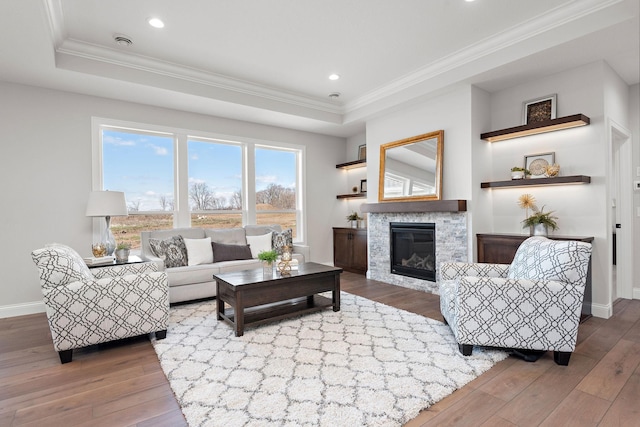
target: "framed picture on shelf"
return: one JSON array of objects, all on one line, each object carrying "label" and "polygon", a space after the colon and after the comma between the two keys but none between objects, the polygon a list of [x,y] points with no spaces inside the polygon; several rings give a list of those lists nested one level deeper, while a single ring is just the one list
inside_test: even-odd
[{"label": "framed picture on shelf", "polygon": [[530,172],[530,178],[544,178],[547,166],[554,164],[555,160],[555,155],[554,151],[549,153],[545,153],[525,156],[525,163],[524,167]]},{"label": "framed picture on shelf", "polygon": [[556,118],[556,105],[557,95],[554,94],[543,97],[523,102],[523,124],[527,124],[539,122]]},{"label": "framed picture on shelf", "polygon": [[366,160],[366,144],[365,144],[358,146],[358,160]]},{"label": "framed picture on shelf", "polygon": [[367,181],[368,180],[364,179],[360,181],[360,193],[366,193],[367,191]]}]

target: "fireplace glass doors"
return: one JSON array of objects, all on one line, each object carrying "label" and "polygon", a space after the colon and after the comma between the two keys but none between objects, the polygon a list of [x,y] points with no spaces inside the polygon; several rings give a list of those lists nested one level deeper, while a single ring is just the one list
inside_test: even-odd
[{"label": "fireplace glass doors", "polygon": [[391,273],[431,281],[435,281],[436,272],[435,245],[435,223],[402,223],[392,222],[390,225],[390,253]]}]

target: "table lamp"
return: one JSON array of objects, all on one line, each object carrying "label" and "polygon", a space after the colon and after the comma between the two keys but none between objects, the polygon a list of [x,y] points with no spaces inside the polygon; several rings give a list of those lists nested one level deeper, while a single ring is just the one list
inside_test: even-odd
[{"label": "table lamp", "polygon": [[107,256],[112,256],[116,246],[115,239],[110,229],[110,220],[111,216],[127,216],[128,214],[124,192],[112,191],[90,191],[86,212],[86,216],[93,217],[105,217],[106,221],[106,228],[102,236],[101,241],[105,246]]}]

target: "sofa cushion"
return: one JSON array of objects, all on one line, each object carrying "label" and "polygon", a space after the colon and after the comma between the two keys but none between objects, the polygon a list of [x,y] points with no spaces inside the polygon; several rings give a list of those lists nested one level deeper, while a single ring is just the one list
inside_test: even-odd
[{"label": "sofa cushion", "polygon": [[155,255],[163,260],[166,268],[178,267],[187,265],[187,252],[183,237],[179,235],[173,236],[163,240],[153,238],[149,240],[149,244],[152,251]]},{"label": "sofa cushion", "polygon": [[272,231],[272,248],[280,255],[282,254],[284,246],[290,246],[293,251],[292,229],[291,228],[281,231]]},{"label": "sofa cushion", "polygon": [[199,283],[213,282],[212,295],[215,295],[215,283],[212,275],[220,272],[218,263],[214,263],[212,264],[203,264],[191,266],[184,266],[167,269],[166,271],[170,288],[171,287],[176,286],[189,285]]},{"label": "sofa cushion", "polygon": [[190,266],[204,264],[209,264],[213,262],[213,253],[211,245],[211,238],[209,237],[202,239],[191,239],[183,238],[187,252],[187,265]]},{"label": "sofa cushion", "polygon": [[270,232],[275,231],[282,231],[281,225],[277,224],[273,224],[271,225],[246,225],[244,228],[247,236],[257,236],[264,235]]},{"label": "sofa cushion", "polygon": [[211,245],[213,252],[213,257],[215,262],[238,260],[252,259],[252,254],[250,249],[248,245],[232,245],[215,242],[212,242]]},{"label": "sofa cushion", "polygon": [[565,241],[553,240],[538,236],[529,238],[520,245],[510,266],[507,278],[512,279],[526,279],[535,281],[548,280],[581,286],[585,285],[584,278],[586,277],[591,244],[575,241]]},{"label": "sofa cushion", "polygon": [[50,244],[44,248],[36,250],[32,252],[32,259],[37,266],[40,272],[40,279],[42,284],[48,286],[62,286],[75,281],[88,282],[93,281],[94,278],[87,266],[77,252],[68,246],[59,244]]},{"label": "sofa cushion", "polygon": [[248,245],[249,244],[251,252],[253,258],[258,258],[258,254],[264,251],[269,251],[272,249],[271,244],[272,236],[272,232],[268,232],[267,234],[254,236],[246,235]]},{"label": "sofa cushion", "polygon": [[245,230],[242,228],[231,228],[229,229],[205,229],[205,233],[207,237],[210,237],[212,242],[221,243],[231,245],[246,245],[247,243],[245,236]]}]

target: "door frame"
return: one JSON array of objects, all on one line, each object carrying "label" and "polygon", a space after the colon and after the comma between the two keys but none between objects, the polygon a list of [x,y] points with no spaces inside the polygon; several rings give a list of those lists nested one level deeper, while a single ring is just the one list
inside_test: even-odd
[{"label": "door frame", "polygon": [[[614,183],[618,183],[618,192],[619,198],[616,202],[616,210],[619,214],[619,219],[623,232],[616,234],[616,298],[633,299],[633,207],[632,162],[632,135],[630,131],[613,120],[608,118],[607,134],[608,146],[608,173],[607,186],[608,200],[611,201],[614,195]],[[613,292],[613,261],[607,263],[608,267],[609,297],[609,306],[612,307],[614,297]],[[613,234],[609,231],[607,236],[609,257],[613,254]],[[611,209],[607,211],[607,228],[614,224]],[[613,168],[614,160],[618,166],[618,171]]]}]

